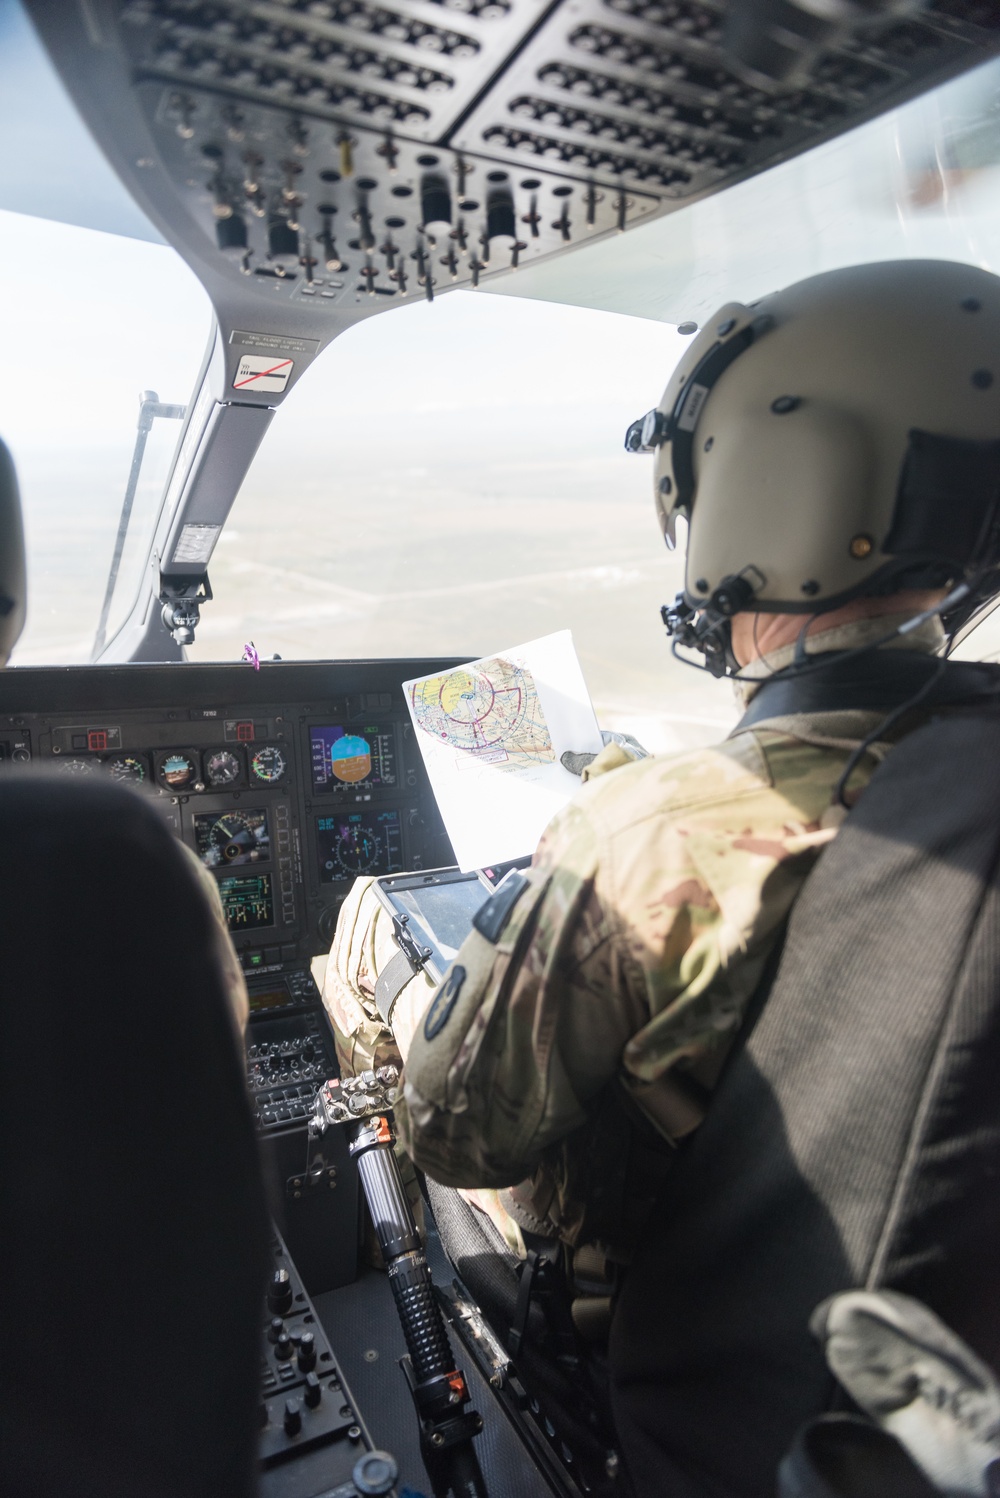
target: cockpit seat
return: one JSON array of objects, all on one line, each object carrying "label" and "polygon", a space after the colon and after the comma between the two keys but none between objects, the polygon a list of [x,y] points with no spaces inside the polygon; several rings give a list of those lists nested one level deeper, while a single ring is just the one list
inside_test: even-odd
[{"label": "cockpit seat", "polygon": [[0,837],[4,866],[0,908],[0,1385],[0,1491],[12,1498],[248,1498],[254,1489],[260,1310],[267,1245],[267,1217],[235,1026],[217,963],[213,922],[194,872],[159,814],[138,796],[109,783],[10,771],[0,775]]},{"label": "cockpit seat", "polygon": [[707,1120],[678,1157],[618,1300],[609,1346],[616,1424],[639,1494],[683,1498],[773,1498],[776,1467],[801,1422],[831,1407],[838,1396],[808,1327],[810,1312],[829,1294],[852,1287],[889,1288],[920,1298],[995,1368],[1000,1363],[1000,712],[985,710],[931,720],[894,749],[814,871],[794,908],[771,994],[713,1099]]}]

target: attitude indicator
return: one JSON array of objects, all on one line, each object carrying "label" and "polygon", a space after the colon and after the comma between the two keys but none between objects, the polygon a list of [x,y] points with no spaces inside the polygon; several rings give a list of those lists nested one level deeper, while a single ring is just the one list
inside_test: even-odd
[{"label": "attitude indicator", "polygon": [[311,763],[313,784],[315,791],[333,794],[345,799],[369,799],[373,789],[392,788],[397,784],[395,733],[393,728],[374,725],[356,729],[337,725],[310,726]]}]

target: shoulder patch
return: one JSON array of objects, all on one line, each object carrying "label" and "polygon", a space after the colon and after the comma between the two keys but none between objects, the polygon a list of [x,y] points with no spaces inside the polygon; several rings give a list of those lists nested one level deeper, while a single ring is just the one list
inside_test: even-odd
[{"label": "shoulder patch", "polygon": [[509,919],[515,905],[529,884],[529,880],[523,875],[515,871],[507,875],[497,890],[479,909],[473,918],[472,925],[483,937],[493,945],[498,941]]},{"label": "shoulder patch", "polygon": [[466,976],[466,968],[457,965],[452,968],[443,981],[429,1007],[426,1014],[423,1028],[425,1039],[429,1041],[434,1039],[445,1026],[463,986]]}]

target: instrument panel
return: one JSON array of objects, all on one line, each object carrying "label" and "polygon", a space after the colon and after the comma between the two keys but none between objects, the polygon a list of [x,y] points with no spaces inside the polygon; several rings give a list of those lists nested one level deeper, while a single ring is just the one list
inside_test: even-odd
[{"label": "instrument panel", "polygon": [[401,688],[402,680],[448,668],[459,662],[439,659],[364,662],[264,662],[258,671],[247,665],[156,665],[11,669],[0,680],[0,773],[14,774],[31,764],[74,777],[107,776],[152,799],[175,833],[201,861],[216,881],[234,941],[246,971],[271,973],[302,964],[329,947],[340,905],[357,875],[436,867],[455,861],[422,764]]}]

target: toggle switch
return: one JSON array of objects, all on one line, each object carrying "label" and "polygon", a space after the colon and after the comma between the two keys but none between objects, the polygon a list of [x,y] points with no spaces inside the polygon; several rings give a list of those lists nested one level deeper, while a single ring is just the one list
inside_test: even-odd
[{"label": "toggle switch", "polygon": [[375,249],[375,237],[372,226],[370,214],[366,201],[360,201],[353,216],[360,228],[359,241],[361,249],[367,252]]}]

